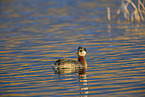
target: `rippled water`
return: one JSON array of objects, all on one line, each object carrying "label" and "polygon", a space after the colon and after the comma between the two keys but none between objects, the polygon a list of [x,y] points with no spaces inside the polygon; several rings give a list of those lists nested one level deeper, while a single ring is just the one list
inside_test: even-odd
[{"label": "rippled water", "polygon": [[[108,23],[106,17],[106,7],[109,6],[113,8],[112,11],[118,8],[121,3],[117,0],[77,0],[29,0],[0,0],[0,8],[1,12],[0,19],[0,90],[0,97],[19,97],[23,96],[40,97],[55,97],[72,96],[81,97],[79,96],[90,97],[141,97],[145,96],[145,24],[143,23],[139,24],[133,23],[132,24],[123,22],[123,21],[112,23]],[[57,74],[52,70],[51,66],[57,59],[66,57],[73,58],[77,58],[76,51],[79,46],[83,46],[87,48],[88,52],[85,58],[87,59],[88,66],[87,70],[80,74],[76,73],[66,74]]]}]

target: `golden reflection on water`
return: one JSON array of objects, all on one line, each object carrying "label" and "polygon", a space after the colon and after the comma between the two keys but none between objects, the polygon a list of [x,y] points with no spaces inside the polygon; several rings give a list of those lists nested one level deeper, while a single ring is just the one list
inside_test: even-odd
[{"label": "golden reflection on water", "polygon": [[[91,60],[88,69],[91,70],[87,72],[88,79],[88,90],[89,90],[88,94],[95,93],[99,96],[111,95],[129,93],[143,93],[145,89],[138,90],[138,88],[144,88],[144,86],[138,86],[136,85],[141,83],[145,84],[144,82],[142,82],[145,77],[144,74],[145,70],[143,61],[144,63],[145,57],[132,57],[128,59],[121,59],[120,56],[125,56],[126,54],[130,56],[135,56],[131,55],[134,51],[129,52],[133,48],[137,50],[144,49],[144,43],[141,48],[136,46],[136,41],[141,42],[137,40],[142,36],[137,37],[119,36],[112,38],[111,37],[111,41],[121,40],[122,41],[128,41],[119,43],[117,42],[113,43],[109,43],[107,39],[99,39],[95,38],[93,34],[86,35],[80,34],[82,35],[73,35],[64,39],[69,41],[65,43],[56,43],[60,41],[52,41],[46,42],[41,40],[37,40],[44,37],[38,34],[39,38],[32,38],[28,35],[21,37],[13,37],[11,41],[10,38],[5,38],[6,44],[2,46],[7,50],[0,51],[1,55],[1,63],[6,63],[1,65],[1,72],[5,72],[9,71],[9,74],[0,74],[5,77],[0,78],[5,79],[0,82],[8,83],[10,84],[4,84],[0,86],[8,86],[8,88],[4,88],[8,92],[10,92],[13,94],[5,94],[2,96],[13,96],[19,95],[12,92],[18,91],[17,92],[24,91],[40,91],[47,90],[49,91],[50,87],[55,91],[52,92],[41,92],[35,93],[21,94],[18,96],[23,96],[50,95],[54,95],[56,89],[60,89],[59,94],[62,95],[79,95],[79,92],[73,93],[73,91],[77,91],[78,86],[72,86],[72,91],[71,89],[64,93],[64,92],[60,93],[63,88],[49,85],[49,83],[53,83],[56,79],[52,77],[47,79],[46,77],[40,79],[39,77],[46,73],[53,75],[52,70],[48,67],[51,65],[43,65],[43,69],[41,63],[42,62],[56,61],[52,58],[63,57],[76,57],[71,49],[59,49],[62,44],[66,46],[70,44],[74,45],[75,44],[81,44],[75,41],[84,39],[83,37],[89,36],[86,39],[90,39],[86,46],[89,48],[95,48],[91,50],[96,52],[89,52],[86,57],[88,61]],[[42,45],[25,47],[20,47],[19,45],[23,44],[25,41],[30,39],[36,39],[30,42],[41,44],[45,42],[46,43],[51,43],[51,45],[46,44]],[[118,60],[114,62],[104,63],[104,61],[109,59],[109,60],[113,59]],[[43,82],[48,84],[44,84],[45,88],[35,89],[39,87],[38,85],[42,85]],[[65,82],[68,86],[74,82],[72,81]],[[105,91],[110,91],[113,93],[103,94],[105,88]],[[16,91],[12,88],[15,86],[19,86]],[[21,89],[21,85],[26,85],[24,84],[28,84],[28,86],[23,86],[24,89]],[[13,49],[11,48],[16,48],[17,46],[20,50]],[[12,53],[20,51],[22,53],[16,53],[14,54]],[[31,82],[36,83],[33,85],[31,85]],[[140,51],[140,53],[144,53],[145,51]],[[90,67],[92,64],[95,68]],[[14,72],[11,72],[11,67]],[[112,46],[111,49],[107,47]],[[11,80],[4,80],[10,78]],[[138,35],[137,34],[130,34],[132,35]],[[60,33],[66,33],[65,31]],[[61,38],[59,36],[55,38]],[[104,56],[98,56],[102,54]],[[106,60],[101,60],[100,58],[104,59]],[[36,67],[35,64],[39,64]],[[38,69],[32,69],[34,68],[40,68]],[[14,63],[18,62],[21,64]],[[24,61],[28,63],[23,63]],[[29,62],[34,62],[30,64]],[[28,89],[32,87],[33,89]],[[57,47],[57,49],[53,49]],[[34,61],[40,62],[38,63]],[[132,86],[135,84],[136,86]],[[124,69],[117,69],[122,68]]]},{"label": "golden reflection on water", "polygon": [[[11,2],[10,7],[8,5],[8,8],[4,7],[2,11],[5,12],[0,16],[4,22],[0,27],[2,29],[0,33],[0,40],[1,44],[0,53],[0,71],[1,81],[0,89],[2,90],[1,97],[10,96],[78,96],[87,96],[91,97],[95,96],[104,97],[116,97],[125,96],[132,97],[145,96],[144,92],[145,90],[145,56],[144,58],[145,50],[145,24],[136,25],[130,24],[122,23],[121,21],[116,24],[108,24],[107,26],[105,19],[99,18],[98,19],[98,15],[102,14],[106,14],[105,11],[95,11],[93,12],[84,10],[85,8],[93,10],[96,6],[106,6],[106,4],[88,3],[89,2],[78,3],[78,6],[70,12],[69,10],[74,8],[70,6],[66,6],[61,8],[46,8],[44,12],[39,7],[40,5],[46,6],[48,3],[51,7],[51,4],[56,4],[54,2],[46,3],[42,3],[37,7],[33,6],[33,8],[27,7],[22,8],[24,6],[22,3],[21,11],[16,11],[17,7],[19,8],[20,6],[14,6],[13,2],[18,1],[8,1],[3,0],[0,2],[6,4]],[[88,50],[86,58],[88,64],[88,68],[85,74],[80,74],[80,77],[77,73],[70,75],[55,75],[50,65],[59,58],[68,57],[73,58],[77,58],[76,54],[76,50],[78,46],[85,46]],[[82,9],[76,10],[79,8],[83,8],[83,12]],[[106,24],[100,24],[103,22]],[[79,12],[74,12],[77,10]],[[8,19],[11,21],[6,21]]]}]

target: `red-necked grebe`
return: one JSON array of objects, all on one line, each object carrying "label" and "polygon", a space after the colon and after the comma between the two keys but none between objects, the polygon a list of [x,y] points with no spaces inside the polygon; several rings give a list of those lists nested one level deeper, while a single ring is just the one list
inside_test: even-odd
[{"label": "red-necked grebe", "polygon": [[87,64],[84,57],[85,56],[87,51],[86,48],[82,47],[79,47],[78,50],[77,55],[78,53],[78,60],[69,58],[58,59],[54,64],[55,68],[55,70],[64,69],[70,69],[71,71],[75,71],[77,69],[87,68]]}]

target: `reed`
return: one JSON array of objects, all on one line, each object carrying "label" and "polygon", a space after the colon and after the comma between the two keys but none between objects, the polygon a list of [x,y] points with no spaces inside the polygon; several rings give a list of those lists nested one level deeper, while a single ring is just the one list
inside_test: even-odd
[{"label": "reed", "polygon": [[111,20],[110,9],[110,7],[107,7],[107,17],[110,22]]},{"label": "reed", "polygon": [[[125,20],[133,22],[144,22],[145,10],[145,4],[144,6],[145,0],[138,0],[138,3],[136,4],[131,0],[122,0],[121,4],[117,10],[116,15],[117,13],[117,17],[122,16],[123,16]],[[107,7],[107,17],[109,21],[111,21],[111,17],[109,11],[110,13],[110,9],[111,8]],[[132,6],[133,9],[127,9],[130,7],[128,6]]]}]

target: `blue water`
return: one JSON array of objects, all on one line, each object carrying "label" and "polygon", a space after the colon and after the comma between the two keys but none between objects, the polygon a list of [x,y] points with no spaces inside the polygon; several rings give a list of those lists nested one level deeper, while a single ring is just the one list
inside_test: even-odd
[{"label": "blue water", "polygon": [[[111,0],[112,1],[92,0],[28,0],[8,0],[10,1],[0,0],[0,7],[1,12],[0,19],[0,90],[0,97],[20,97],[24,96],[35,97],[61,97],[65,96],[88,97],[141,97],[145,96],[145,37],[145,23],[128,23],[124,20],[118,21],[116,20],[111,23],[108,22],[106,16],[106,7],[110,6],[112,14],[111,15],[115,17],[115,12],[120,4],[121,1]],[[88,52],[85,58],[88,64],[87,70],[82,74],[75,73],[65,74],[55,74],[51,66],[58,58],[77,58],[76,52],[79,46],[86,47]]]}]

